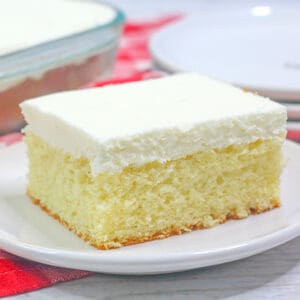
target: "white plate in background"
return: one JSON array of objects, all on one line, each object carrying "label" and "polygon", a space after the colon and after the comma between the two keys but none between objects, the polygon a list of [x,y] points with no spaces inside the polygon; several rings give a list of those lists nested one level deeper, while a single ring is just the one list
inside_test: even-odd
[{"label": "white plate in background", "polygon": [[242,220],[234,220],[211,229],[201,230],[160,240],[124,247],[119,249],[102,251],[89,246],[66,229],[56,221],[40,210],[37,206],[33,205],[25,193],[27,167],[24,143],[19,143],[0,150],[0,248],[17,255],[35,261],[56,266],[81,269],[106,273],[123,274],[156,274],[187,270],[209,266],[241,259],[267,250],[284,243],[300,235],[300,212],[299,189],[300,159],[300,147],[288,141],[285,146],[285,153],[288,158],[288,162],[282,178],[282,207],[277,209]]},{"label": "white plate in background", "polygon": [[222,10],[213,8],[199,11],[194,15],[186,18],[161,30],[151,38],[150,49],[154,63],[159,68],[169,72],[194,71],[256,91],[273,99],[300,102],[300,3],[289,6],[287,2],[276,2],[277,6],[271,0],[272,5],[256,6],[249,9],[249,5],[236,9],[224,6]]},{"label": "white plate in background", "polygon": [[[290,130],[295,131],[299,131],[300,133],[300,120],[299,122],[295,121],[288,121],[287,124],[287,129]],[[299,179],[300,177],[300,172],[299,174]]]},{"label": "white plate in background", "polygon": [[[281,103],[285,105],[287,109],[288,119],[292,121],[292,120],[296,120],[300,121],[300,103]],[[300,128],[299,129],[300,131]]]}]

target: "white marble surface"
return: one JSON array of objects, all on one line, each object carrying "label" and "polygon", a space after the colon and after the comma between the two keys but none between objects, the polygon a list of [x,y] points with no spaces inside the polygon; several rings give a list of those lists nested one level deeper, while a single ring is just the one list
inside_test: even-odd
[{"label": "white marble surface", "polygon": [[127,276],[105,275],[100,274],[87,278],[60,284],[41,290],[9,298],[18,300],[25,299],[103,299],[107,300],[120,299],[141,299],[145,300],[152,299],[233,299],[245,300],[260,299],[293,300],[300,299],[300,237],[286,244],[263,253],[240,261],[197,270],[173,274],[149,276]]},{"label": "white marble surface", "polygon": [[[286,244],[255,256],[235,262],[197,270],[173,274],[150,276],[121,276],[100,274],[87,278],[59,284],[37,291],[9,298],[18,300],[25,299],[106,299],[141,299],[145,300],[152,299],[229,299],[249,300],[256,299],[300,300],[300,237]],[[213,5],[221,2],[216,0],[158,0],[110,0],[110,2],[123,8],[128,16],[139,17],[150,16],[172,12],[192,12],[198,9],[204,9],[208,5]],[[247,1],[246,5],[252,5],[258,3],[270,3],[270,1]],[[245,1],[234,2],[235,5],[245,5]],[[230,3],[234,1],[225,1]]]}]

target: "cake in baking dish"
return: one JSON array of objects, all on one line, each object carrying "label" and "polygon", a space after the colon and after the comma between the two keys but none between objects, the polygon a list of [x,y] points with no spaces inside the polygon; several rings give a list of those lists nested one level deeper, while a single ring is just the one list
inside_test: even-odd
[{"label": "cake in baking dish", "polygon": [[25,141],[28,147],[29,167],[27,192],[33,201],[49,214],[92,245],[100,249],[108,249],[163,238],[197,229],[211,227],[231,219],[239,219],[280,206],[279,191],[282,166],[282,145],[285,138],[286,110],[282,106],[267,99],[220,82],[195,74],[179,74],[163,78],[93,89],[59,93],[25,101],[20,105],[27,122]]}]

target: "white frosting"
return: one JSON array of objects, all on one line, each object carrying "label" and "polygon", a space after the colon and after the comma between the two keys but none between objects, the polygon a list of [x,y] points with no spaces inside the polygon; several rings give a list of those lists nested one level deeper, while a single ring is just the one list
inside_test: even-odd
[{"label": "white frosting", "polygon": [[129,165],[139,166],[151,161],[163,162],[202,150],[224,147],[233,144],[247,143],[260,139],[283,139],[285,134],[286,114],[286,109],[282,106],[265,98],[248,93],[223,83],[195,74],[181,74],[163,78],[134,83],[61,93],[46,96],[23,102],[21,107],[26,120],[29,124],[26,128],[27,133],[32,131],[50,144],[72,154],[76,157],[88,157],[93,175],[103,172],[117,172]]},{"label": "white frosting", "polygon": [[0,26],[0,56],[8,53],[30,47],[41,43],[59,38],[89,29],[95,26],[107,23],[115,17],[115,11],[108,6],[90,1],[68,0],[1,0],[0,19],[2,24],[6,26]]}]

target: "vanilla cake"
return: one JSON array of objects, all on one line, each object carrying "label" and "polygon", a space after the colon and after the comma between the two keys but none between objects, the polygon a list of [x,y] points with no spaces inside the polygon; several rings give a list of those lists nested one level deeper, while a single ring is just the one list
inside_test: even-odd
[{"label": "vanilla cake", "polygon": [[282,106],[267,99],[214,80],[195,74],[180,74],[164,78],[100,88],[60,93],[25,101],[20,105],[27,122],[25,141],[28,147],[29,167],[27,192],[33,201],[49,214],[92,245],[100,249],[109,249],[166,237],[202,228],[208,228],[232,219],[239,219],[280,206],[279,191],[282,166],[282,145],[285,138],[286,110]]}]

